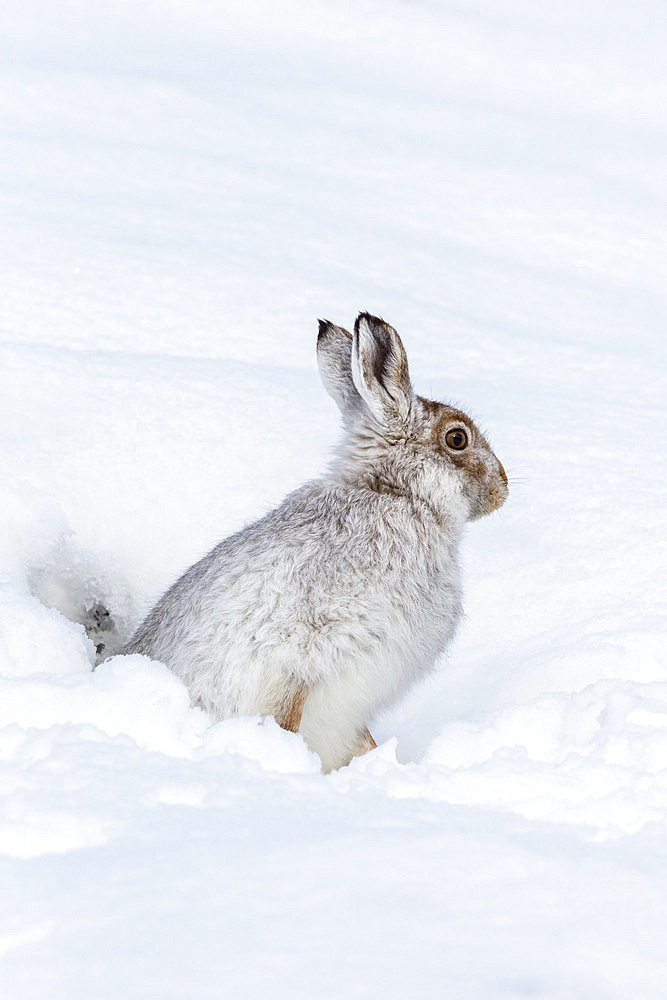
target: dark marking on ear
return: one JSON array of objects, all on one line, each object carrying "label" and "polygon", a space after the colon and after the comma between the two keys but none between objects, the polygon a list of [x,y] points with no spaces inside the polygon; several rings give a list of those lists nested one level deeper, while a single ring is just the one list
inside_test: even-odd
[{"label": "dark marking on ear", "polygon": [[378,381],[385,391],[393,398],[391,391],[392,371],[396,366],[399,360],[395,354],[393,342],[387,331],[387,325],[382,319],[366,312],[361,312],[355,322],[355,331],[358,335],[359,323],[364,320],[372,334],[375,344],[375,349],[370,359],[372,366],[369,374]]},{"label": "dark marking on ear", "polygon": [[374,364],[374,369],[373,374],[387,392],[392,395],[390,388],[391,384],[390,380],[392,369],[392,365],[395,357],[392,344],[386,337],[379,339],[376,335],[377,350],[373,358]]},{"label": "dark marking on ear", "polygon": [[397,331],[383,320],[368,313],[361,313],[356,320],[351,359],[352,379],[359,394],[374,420],[390,434],[405,433],[412,418],[412,407],[414,396],[408,373],[407,357]]}]

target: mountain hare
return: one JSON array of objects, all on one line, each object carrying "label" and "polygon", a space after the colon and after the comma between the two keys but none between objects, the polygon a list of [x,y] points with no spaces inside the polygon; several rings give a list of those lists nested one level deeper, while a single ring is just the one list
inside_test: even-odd
[{"label": "mountain hare", "polygon": [[398,333],[381,319],[362,312],[355,322],[354,334],[321,320],[316,353],[323,384],[341,410],[346,434],[330,473],[295,490],[274,511],[220,543],[169,588],[126,646],[126,653],[141,653],[166,663],[187,684],[193,701],[220,719],[241,715],[273,715],[283,729],[301,732],[308,745],[319,754],[325,772],[341,766],[375,746],[366,722],[430,671],[453,637],[462,614],[457,548],[464,524],[500,508],[509,493],[504,469],[471,419],[457,409],[413,394],[406,355]]}]

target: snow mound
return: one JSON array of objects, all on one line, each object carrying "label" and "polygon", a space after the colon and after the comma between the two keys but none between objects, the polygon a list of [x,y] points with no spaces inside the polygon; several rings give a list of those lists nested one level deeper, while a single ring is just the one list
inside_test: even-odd
[{"label": "snow mound", "polygon": [[[45,607],[34,597],[26,593],[21,593],[10,581],[0,582],[0,676],[4,678],[28,678],[36,674],[46,674],[58,679],[89,672],[94,662],[94,650],[82,626],[72,623],[55,610]],[[5,701],[3,710],[11,712],[12,706]]]},{"label": "snow mound", "polygon": [[575,693],[556,693],[488,715],[475,723],[459,721],[447,725],[430,745],[421,763],[404,765],[397,763],[392,742],[353,764],[351,769],[382,783],[391,796],[479,806],[489,810],[513,812],[529,819],[576,825],[598,840],[638,831],[651,822],[667,822],[667,682],[642,683],[604,680]]},{"label": "snow mound", "polygon": [[201,753],[205,755],[238,754],[250,761],[259,763],[264,770],[279,773],[319,773],[321,769],[319,758],[309,750],[300,735],[286,732],[280,728],[272,717],[261,717],[228,719],[206,730],[203,736]]},{"label": "snow mound", "polygon": [[65,726],[91,727],[112,739],[121,736],[145,750],[176,756],[197,757],[227,753],[239,754],[273,771],[305,771],[320,770],[316,756],[308,751],[300,736],[282,731],[272,719],[232,719],[214,725],[206,713],[190,704],[189,693],[181,681],[164,665],[140,655],[112,657],[93,670],[94,651],[82,627],[71,623],[55,610],[43,607],[34,597],[19,595],[7,586],[0,607],[0,727],[20,727],[25,730],[47,730]]},{"label": "snow mound", "polygon": [[[558,692],[491,712],[472,721],[456,720],[445,725],[427,747],[420,762],[401,764],[396,757],[396,740],[392,738],[330,779],[335,789],[347,789],[361,779],[388,797],[413,798],[515,813],[529,819],[574,825],[600,839],[639,831],[650,822],[667,821],[667,681],[641,682],[616,679],[599,681],[578,692]],[[233,719],[215,724],[206,713],[192,706],[185,686],[166,666],[139,655],[113,657],[93,669],[94,651],[82,628],[6,583],[0,591],[0,728],[2,752],[5,762],[27,751],[16,733],[41,733],[38,756],[47,757],[67,732],[67,740],[122,742],[150,752],[199,762],[221,755],[232,755],[273,773],[303,775],[319,773],[319,759],[308,750],[300,736],[282,731],[272,718]],[[16,824],[6,849],[13,852],[16,843],[27,843],[32,854],[41,849],[37,829],[57,828],[58,834],[42,843],[52,851],[88,842],[80,828],[75,837],[66,822],[55,823],[34,813]]]}]

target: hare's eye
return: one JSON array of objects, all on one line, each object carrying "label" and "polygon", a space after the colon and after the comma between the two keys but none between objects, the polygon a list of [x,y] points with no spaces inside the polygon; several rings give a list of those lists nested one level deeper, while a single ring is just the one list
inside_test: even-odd
[{"label": "hare's eye", "polygon": [[466,448],[468,444],[468,436],[465,430],[460,428],[456,428],[448,431],[445,437],[445,440],[448,447],[454,450],[460,451]]}]

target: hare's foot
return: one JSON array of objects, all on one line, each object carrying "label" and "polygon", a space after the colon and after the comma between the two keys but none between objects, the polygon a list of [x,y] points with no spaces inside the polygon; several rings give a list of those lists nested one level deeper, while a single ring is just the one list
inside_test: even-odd
[{"label": "hare's foot", "polygon": [[377,745],[368,728],[364,728],[359,734],[355,748],[354,756],[360,756],[377,747]]},{"label": "hare's foot", "polygon": [[296,684],[286,690],[279,704],[273,713],[275,719],[279,726],[289,732],[298,732],[300,727],[303,708],[309,693],[308,688],[302,684]]},{"label": "hare's foot", "polygon": [[[353,759],[361,756],[376,748],[377,745],[368,729],[365,726],[364,729],[360,730],[353,742],[348,742],[340,749],[334,762],[328,760],[323,765],[324,772],[327,773],[333,770],[350,764]],[[319,746],[316,751],[323,757]]]}]

